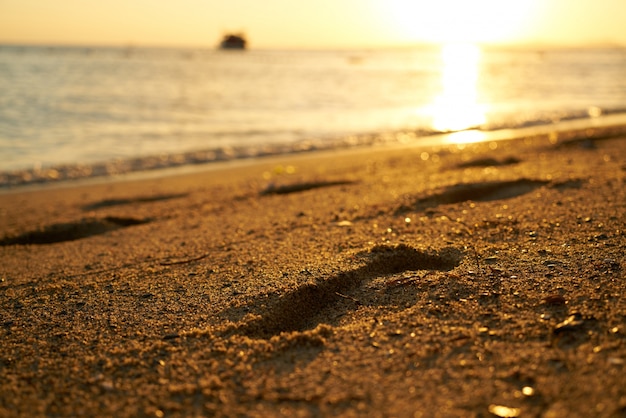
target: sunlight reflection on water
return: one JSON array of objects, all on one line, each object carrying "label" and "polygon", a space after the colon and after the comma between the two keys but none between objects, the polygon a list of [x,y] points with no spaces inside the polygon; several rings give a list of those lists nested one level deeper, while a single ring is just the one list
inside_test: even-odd
[{"label": "sunlight reflection on water", "polygon": [[479,130],[475,130],[465,130],[452,133],[448,135],[444,141],[445,143],[460,144],[467,144],[481,142],[485,141],[488,135],[486,133]]},{"label": "sunlight reflection on water", "polygon": [[429,112],[432,118],[432,127],[438,131],[458,131],[478,127],[486,122],[485,107],[478,102],[478,81],[481,52],[479,47],[473,44],[450,44],[442,46],[441,52],[442,67],[441,76],[441,93],[436,96],[428,107]]}]

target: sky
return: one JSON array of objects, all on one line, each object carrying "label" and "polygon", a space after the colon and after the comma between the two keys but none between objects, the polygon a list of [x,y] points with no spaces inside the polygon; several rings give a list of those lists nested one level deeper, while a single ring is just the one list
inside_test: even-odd
[{"label": "sky", "polygon": [[626,46],[626,0],[314,0],[172,0],[159,2],[152,0],[0,0],[0,43],[103,45],[172,46],[214,47],[225,32],[245,32],[251,48],[362,48],[411,45],[415,44],[465,42],[495,44],[527,44],[576,46],[606,44]]}]

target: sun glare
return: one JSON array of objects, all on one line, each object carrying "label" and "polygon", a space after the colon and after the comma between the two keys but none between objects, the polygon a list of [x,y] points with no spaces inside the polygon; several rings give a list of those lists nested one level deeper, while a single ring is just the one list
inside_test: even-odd
[{"label": "sun glare", "polygon": [[391,15],[393,22],[394,31],[409,41],[444,43],[458,42],[481,43],[499,43],[514,42],[524,35],[524,26],[528,24],[535,1],[477,0],[441,0],[433,1],[405,0],[388,0],[384,6]]},{"label": "sun glare", "polygon": [[427,113],[432,117],[432,127],[438,131],[457,131],[469,129],[485,123],[485,108],[478,101],[478,92],[477,85],[481,52],[479,47],[473,44],[449,44],[441,47],[441,92],[433,100]]}]

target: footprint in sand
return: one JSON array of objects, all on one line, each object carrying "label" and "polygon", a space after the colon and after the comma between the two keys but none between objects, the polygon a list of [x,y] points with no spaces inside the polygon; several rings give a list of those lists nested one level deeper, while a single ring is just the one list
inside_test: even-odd
[{"label": "footprint in sand", "polygon": [[258,318],[249,322],[238,329],[237,333],[256,338],[269,338],[282,332],[303,331],[314,328],[318,325],[327,322],[329,317],[343,316],[358,307],[356,298],[344,304],[339,303],[351,298],[342,294],[362,287],[369,281],[378,277],[413,270],[435,270],[448,271],[459,265],[463,256],[462,252],[454,248],[445,248],[438,251],[424,251],[402,244],[397,246],[377,246],[362,255],[368,259],[366,264],[354,270],[340,273],[327,279],[305,284],[285,294],[260,298],[249,302],[248,307],[267,306]]},{"label": "footprint in sand", "polygon": [[177,198],[181,198],[187,196],[187,193],[182,193],[178,194],[166,194],[153,196],[129,198],[108,199],[89,204],[82,207],[83,211],[89,211],[97,209],[116,206],[133,204],[138,203],[146,203],[169,200]]},{"label": "footprint in sand", "polygon": [[281,195],[301,192],[319,188],[354,184],[354,181],[339,180],[341,181],[328,181],[306,182],[283,185],[270,184],[265,189],[260,192],[260,195]]},{"label": "footprint in sand", "polygon": [[455,166],[457,168],[487,167],[500,166],[512,165],[517,164],[522,161],[514,157],[508,157],[504,159],[500,160],[493,158],[486,157],[488,158],[480,158],[461,163]]},{"label": "footprint in sand", "polygon": [[100,219],[84,219],[76,222],[53,224],[46,227],[40,230],[31,231],[15,237],[6,237],[0,240],[0,246],[17,245],[29,245],[27,244],[41,245],[57,243],[76,240],[92,236],[101,234],[118,229],[147,223],[151,221],[150,219],[140,219],[121,217],[114,217],[111,216]]},{"label": "footprint in sand", "polygon": [[508,199],[523,195],[531,192],[550,183],[550,181],[525,179],[520,179],[509,181],[501,181],[457,184],[450,186],[437,193],[416,200],[411,204],[400,207],[396,212],[398,214],[416,210],[423,210],[447,204],[459,203],[468,201],[483,202]]}]

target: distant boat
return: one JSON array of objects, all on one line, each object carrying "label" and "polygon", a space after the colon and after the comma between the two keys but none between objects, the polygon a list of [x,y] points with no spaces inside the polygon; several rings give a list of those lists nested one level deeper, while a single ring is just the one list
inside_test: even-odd
[{"label": "distant boat", "polygon": [[246,44],[247,42],[244,36],[240,34],[226,34],[220,43],[220,49],[231,50],[233,49],[242,50],[246,48]]}]

